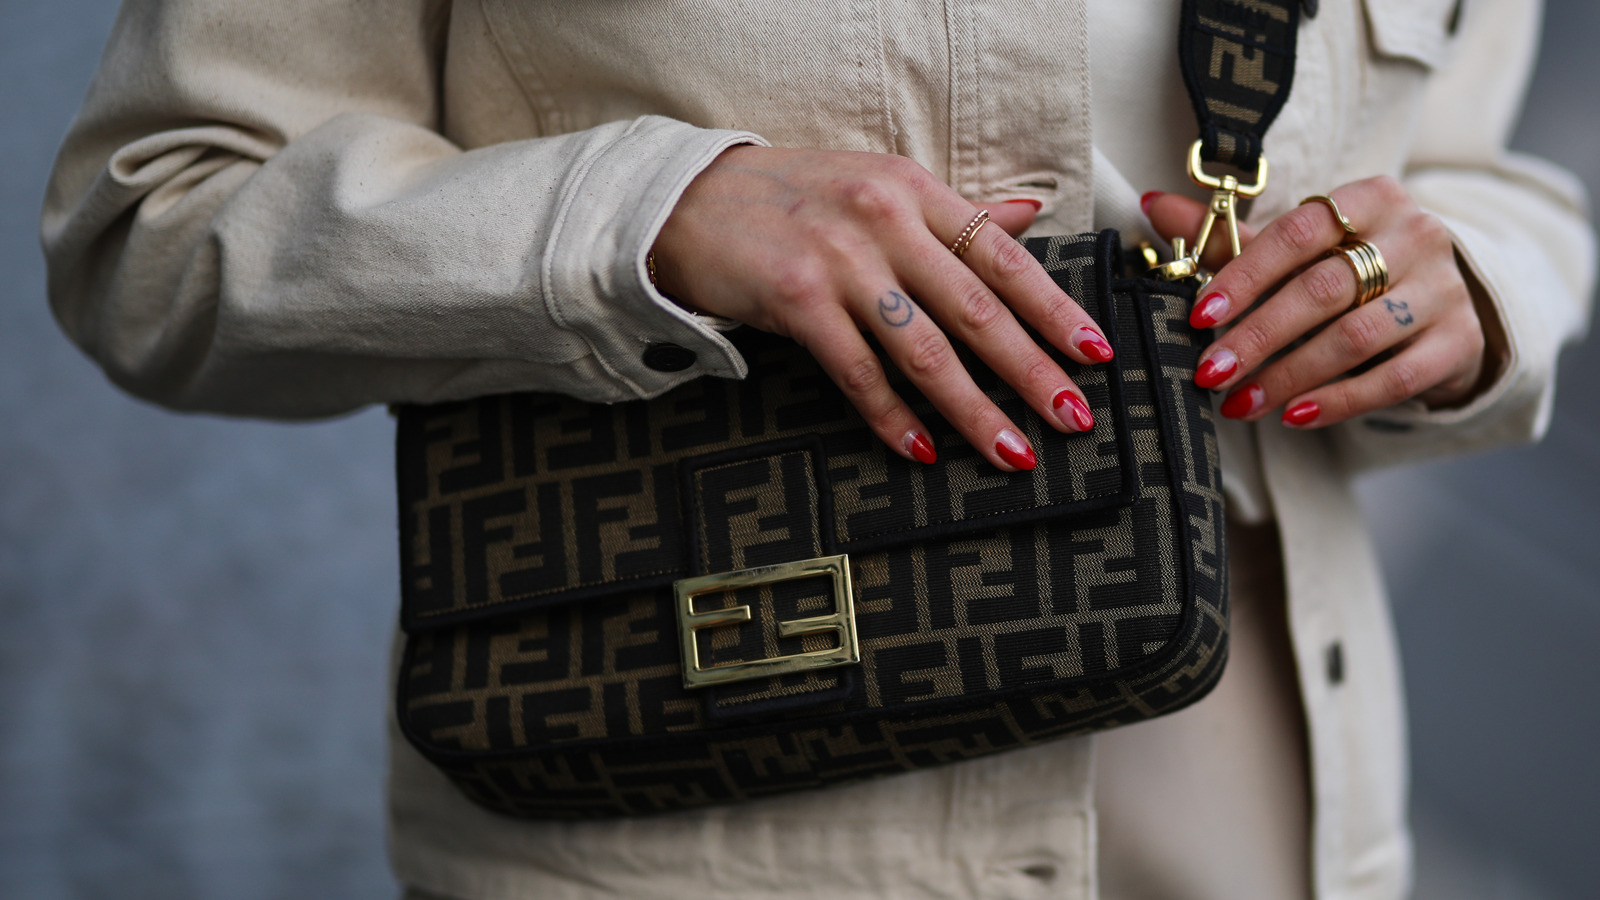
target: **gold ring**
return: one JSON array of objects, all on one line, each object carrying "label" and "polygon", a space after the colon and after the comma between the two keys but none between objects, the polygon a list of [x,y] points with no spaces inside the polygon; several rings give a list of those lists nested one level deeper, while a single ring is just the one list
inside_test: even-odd
[{"label": "gold ring", "polygon": [[1319,202],[1325,204],[1332,212],[1338,222],[1347,234],[1353,236],[1357,234],[1357,230],[1353,225],[1341,212],[1336,202],[1331,196],[1324,194],[1316,194],[1304,198],[1299,205],[1303,205],[1313,202]]},{"label": "gold ring", "polygon": [[979,230],[989,221],[990,215],[988,210],[984,209],[979,211],[975,217],[969,222],[959,235],[949,246],[950,251],[959,258],[964,255]]},{"label": "gold ring", "polygon": [[1350,265],[1358,280],[1356,300],[1349,309],[1355,310],[1385,293],[1388,289],[1389,275],[1386,263],[1381,253],[1375,245],[1366,241],[1354,241],[1332,251],[1329,255],[1339,255]]}]

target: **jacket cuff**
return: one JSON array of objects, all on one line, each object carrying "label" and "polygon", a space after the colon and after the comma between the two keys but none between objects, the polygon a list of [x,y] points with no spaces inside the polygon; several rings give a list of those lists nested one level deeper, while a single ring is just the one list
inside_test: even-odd
[{"label": "jacket cuff", "polygon": [[[687,185],[723,151],[738,144],[768,145],[761,137],[747,132],[703,129],[661,116],[642,116],[585,162],[580,176],[565,183],[541,265],[544,302],[554,324],[584,339],[600,367],[614,381],[613,390],[601,392],[625,399],[652,397],[691,379],[707,375],[742,379],[747,370],[742,357],[719,331],[720,320],[699,316],[676,305],[649,285],[644,258]],[[597,196],[609,199],[604,205],[594,203]]]}]

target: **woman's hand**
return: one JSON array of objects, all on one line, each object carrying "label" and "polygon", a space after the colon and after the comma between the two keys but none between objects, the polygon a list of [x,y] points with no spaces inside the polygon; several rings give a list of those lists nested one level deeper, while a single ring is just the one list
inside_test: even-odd
[{"label": "woman's hand", "polygon": [[[1387,263],[1391,285],[1386,293],[1354,310],[1358,279],[1343,257],[1321,258],[1347,236],[1328,206],[1319,202],[1300,205],[1253,234],[1241,225],[1242,254],[1222,267],[1198,299],[1190,318],[1197,327],[1231,324],[1228,332],[1203,352],[1195,382],[1205,389],[1232,389],[1220,408],[1223,415],[1252,422],[1285,405],[1282,423],[1297,428],[1321,427],[1417,397],[1436,407],[1463,401],[1477,385],[1484,363],[1485,335],[1456,260],[1450,235],[1438,218],[1421,211],[1396,179],[1379,176],[1342,186],[1331,194],[1362,240],[1376,244]],[[1195,235],[1206,206],[1183,196],[1165,194],[1145,197],[1144,204],[1156,230],[1165,237]],[[1350,374],[1391,350],[1393,354],[1358,374]]]},{"label": "woman's hand", "polygon": [[951,347],[947,334],[963,342],[1059,431],[1085,431],[1094,423],[1082,393],[1016,321],[1019,315],[1069,356],[1082,363],[1105,362],[1113,351],[1093,322],[1012,236],[1032,223],[1035,208],[1024,202],[990,205],[992,227],[981,228],[959,259],[948,247],[980,210],[909,159],[882,154],[741,146],[727,150],[691,183],[656,239],[654,251],[660,289],[687,307],[791,337],[810,351],[883,441],[909,459],[931,462],[936,457],[929,431],[890,386],[879,360],[860,331],[871,330],[891,360],[970,443],[1002,470],[1033,469],[1035,457],[1021,430],[976,386]]}]

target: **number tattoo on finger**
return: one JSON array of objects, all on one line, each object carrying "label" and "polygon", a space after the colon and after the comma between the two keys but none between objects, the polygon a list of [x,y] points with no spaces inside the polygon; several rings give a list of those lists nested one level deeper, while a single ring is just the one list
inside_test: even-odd
[{"label": "number tattoo on finger", "polygon": [[1414,322],[1414,318],[1409,309],[1407,302],[1383,299],[1384,308],[1389,311],[1400,326],[1408,326]]}]

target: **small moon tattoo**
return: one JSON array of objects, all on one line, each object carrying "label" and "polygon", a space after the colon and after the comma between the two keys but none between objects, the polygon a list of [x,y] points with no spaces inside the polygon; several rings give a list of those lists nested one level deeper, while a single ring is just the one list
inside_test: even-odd
[{"label": "small moon tattoo", "polygon": [[915,306],[908,297],[897,291],[891,291],[879,298],[878,305],[880,316],[885,323],[893,327],[902,327],[911,322],[915,313]]}]

